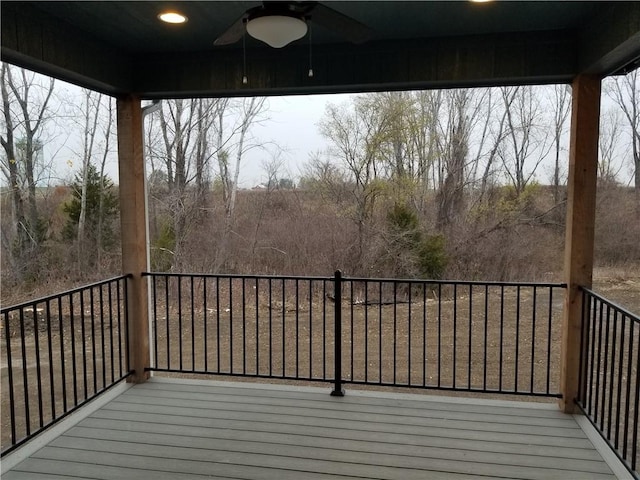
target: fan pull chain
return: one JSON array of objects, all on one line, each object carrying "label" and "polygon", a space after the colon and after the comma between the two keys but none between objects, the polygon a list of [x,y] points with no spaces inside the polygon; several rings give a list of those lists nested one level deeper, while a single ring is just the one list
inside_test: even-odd
[{"label": "fan pull chain", "polygon": [[243,38],[242,36],[243,44],[243,72],[242,83],[246,85],[248,81],[246,74],[246,38],[245,40],[246,34],[246,27],[245,25],[245,30],[243,33]]},{"label": "fan pull chain", "polygon": [[309,64],[308,77],[313,77],[314,75],[312,64],[312,28],[310,23],[308,23],[309,37]]}]

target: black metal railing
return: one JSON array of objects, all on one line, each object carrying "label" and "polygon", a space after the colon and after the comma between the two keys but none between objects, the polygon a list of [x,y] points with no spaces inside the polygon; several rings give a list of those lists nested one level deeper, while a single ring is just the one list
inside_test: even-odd
[{"label": "black metal railing", "polygon": [[128,376],[130,372],[128,364],[127,277],[122,276],[0,310],[3,337],[1,385],[2,454],[6,454]]},{"label": "black metal railing", "polygon": [[343,383],[559,397],[559,376],[562,297],[557,292],[564,284],[543,283],[467,282],[345,278],[337,271],[335,277],[304,277],[173,274],[149,273],[152,296],[153,360],[151,370],[155,371],[260,377],[334,382],[333,394],[341,395]]},{"label": "black metal railing", "polygon": [[583,288],[583,304],[580,371],[578,396],[576,402],[586,416],[635,478],[640,478],[637,471],[639,458],[638,439],[640,392],[640,318],[589,290]]}]

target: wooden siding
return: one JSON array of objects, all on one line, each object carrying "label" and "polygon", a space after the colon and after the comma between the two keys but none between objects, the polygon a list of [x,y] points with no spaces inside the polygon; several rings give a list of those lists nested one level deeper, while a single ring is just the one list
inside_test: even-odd
[{"label": "wooden siding", "polygon": [[284,479],[354,478],[383,479],[467,478],[476,477],[522,479],[614,479],[615,475],[572,416],[564,414],[553,405],[478,400],[417,395],[348,391],[344,398],[329,397],[329,389],[251,384],[225,384],[197,381],[155,379],[129,389],[79,422],[3,475],[4,480],[81,478],[92,479],[195,479],[199,478]]}]

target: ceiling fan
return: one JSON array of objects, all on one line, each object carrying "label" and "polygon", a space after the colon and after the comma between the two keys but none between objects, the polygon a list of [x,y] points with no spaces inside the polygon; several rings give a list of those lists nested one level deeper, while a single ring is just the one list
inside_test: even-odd
[{"label": "ceiling fan", "polygon": [[351,42],[357,44],[364,43],[372,37],[372,30],[364,24],[325,5],[315,1],[292,1],[288,2],[272,1],[265,1],[260,5],[249,9],[223,33],[215,40],[214,45],[218,46],[232,44],[242,39],[245,32],[275,48],[280,48],[304,36],[307,31],[307,24],[311,22],[331,30]]}]

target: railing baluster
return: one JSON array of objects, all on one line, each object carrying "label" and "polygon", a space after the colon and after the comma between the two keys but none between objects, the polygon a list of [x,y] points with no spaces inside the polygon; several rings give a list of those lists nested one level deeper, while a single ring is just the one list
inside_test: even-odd
[{"label": "railing baluster", "polygon": [[516,328],[515,349],[515,353],[514,357],[515,361],[514,372],[514,391],[518,393],[519,366],[520,354],[519,356],[520,336],[520,320],[521,298],[521,290],[520,286],[516,286],[516,316],[515,320]]},{"label": "railing baluster", "polygon": [[593,411],[593,390],[594,380],[593,376],[595,370],[594,366],[595,360],[596,328],[597,306],[598,302],[595,298],[590,313],[589,332],[591,333],[589,361],[590,361],[589,371],[590,373],[588,383],[588,394],[587,409],[590,415]]},{"label": "railing baluster", "polygon": [[472,386],[472,344],[473,332],[472,328],[473,322],[473,284],[469,284],[469,293],[468,316],[468,348],[467,365],[467,386],[470,390]]},{"label": "railing baluster", "polygon": [[[121,291],[127,289],[126,280],[118,280],[116,294],[116,299],[118,307],[117,312],[118,338],[118,351],[119,377],[122,377],[123,373],[122,358],[122,321],[121,314],[123,306],[121,302]],[[126,310],[126,302],[124,307]]]},{"label": "railing baluster", "polygon": [[113,327],[113,296],[112,287],[114,283],[110,282],[107,284],[108,290],[109,330],[110,354],[110,367],[111,379],[110,383],[114,383],[116,379],[115,374],[114,348]]},{"label": "railing baluster", "polygon": [[102,381],[103,379],[102,388],[107,388],[106,373],[107,368],[105,359],[106,357],[105,334],[104,309],[105,304],[104,297],[104,285],[101,285],[99,290],[100,312],[100,321],[101,343],[102,365]]},{"label": "railing baluster", "polygon": [[94,394],[98,391],[97,382],[97,365],[96,338],[95,325],[94,288],[90,288],[89,291],[90,310],[91,324],[91,329],[92,361],[92,368],[93,382]]},{"label": "railing baluster", "polygon": [[535,387],[535,354],[535,349],[537,341],[536,331],[537,333],[536,324],[536,317],[537,295],[537,287],[533,285],[532,312],[532,323],[531,346],[531,351],[530,374],[530,386],[529,393],[534,393]]},{"label": "railing baluster", "polygon": [[87,364],[86,339],[85,311],[84,298],[84,292],[80,292],[80,317],[81,327],[82,349],[83,382],[84,390],[84,398],[88,398],[88,387]]},{"label": "railing baluster", "polygon": [[427,356],[427,298],[428,300],[427,291],[427,284],[426,282],[422,284],[422,297],[423,301],[422,314],[423,319],[422,326],[422,374],[423,372],[422,386],[426,388],[427,382],[427,363],[428,365]]},{"label": "railing baluster", "polygon": [[457,368],[457,304],[458,297],[457,290],[457,284],[453,284],[453,343],[452,364],[453,362],[452,371],[452,388],[456,390]]},{"label": "railing baluster", "polygon": [[[159,350],[158,341],[159,337],[158,330],[158,302],[159,304],[157,289],[157,276],[152,276],[150,282],[151,280],[152,300],[152,324],[154,340],[153,345],[153,360],[152,367],[159,367]],[[167,337],[169,336],[167,332]]]},{"label": "railing baluster", "polygon": [[504,285],[500,285],[500,324],[499,347],[499,373],[498,390],[501,391],[503,390],[503,361],[504,339]]},{"label": "railing baluster", "polygon": [[483,341],[484,347],[483,370],[483,385],[482,389],[486,391],[487,389],[487,375],[488,365],[487,361],[488,345],[488,320],[489,316],[488,314],[489,310],[488,306],[489,300],[489,286],[485,284],[484,299],[484,322]]},{"label": "railing baluster", "polygon": [[10,415],[11,441],[12,444],[16,444],[17,440],[16,425],[16,417],[15,406],[16,406],[14,389],[13,372],[12,352],[11,345],[11,332],[9,310],[3,313],[5,337],[5,350],[7,358],[8,380],[10,404],[9,403]]},{"label": "railing baluster", "polygon": [[234,318],[233,311],[233,280],[230,276],[229,281],[229,310],[228,314],[229,322],[229,373],[233,374],[234,372],[233,351],[234,353],[233,344],[234,337],[233,332],[233,322]]},{"label": "railing baluster", "polygon": [[194,371],[196,370],[196,358],[195,339],[196,335],[195,330],[195,308],[194,299],[195,295],[194,284],[194,277],[192,274],[189,278],[190,284],[190,307],[191,329],[191,370]]},{"label": "railing baluster", "polygon": [[[607,382],[608,361],[609,353],[609,340],[610,318],[610,308],[607,304],[606,309],[606,318],[604,356],[603,354],[602,373],[603,371],[602,380],[602,400],[600,416],[600,429],[604,431],[605,419],[606,400]],[[601,324],[602,326],[602,319]]]},{"label": "railing baluster", "polygon": [[282,360],[282,377],[285,378],[286,376],[286,366],[287,362],[286,355],[286,307],[285,303],[286,299],[285,294],[286,282],[283,278],[281,282],[282,286],[281,304],[282,306]]},{"label": "railing baluster", "polygon": [[440,388],[441,386],[441,374],[442,344],[442,284],[438,282],[438,310],[437,317],[438,327],[437,350],[437,355],[436,359],[437,365],[437,387]]},{"label": "railing baluster", "polygon": [[[635,354],[636,358],[635,379],[635,390],[634,415],[632,431],[632,439],[631,446],[632,444],[631,459],[631,470],[637,470],[638,444],[638,438],[640,406],[640,351],[636,351]],[[631,377],[629,377],[627,382],[631,383]],[[629,360],[631,364],[631,355]]]},{"label": "railing baluster", "polygon": [[[40,350],[39,337],[40,336],[39,329],[38,312],[37,303],[33,303],[33,308],[34,340],[36,368],[37,402],[38,400],[39,428],[43,428],[44,422],[42,395],[43,390],[42,386],[41,373]],[[86,382],[85,380],[85,399],[86,397]]]},{"label": "railing baluster", "polygon": [[613,332],[611,335],[611,368],[609,372],[609,376],[610,380],[609,385],[609,389],[607,419],[607,438],[611,438],[612,419],[613,411],[613,386],[615,378],[616,366],[616,348],[618,332],[618,312],[614,310],[613,315]]},{"label": "railing baluster", "polygon": [[27,357],[25,341],[24,313],[21,309],[20,314],[20,333],[22,356],[22,373],[24,406],[25,424],[26,436],[30,435],[31,429],[31,421],[29,401],[28,376],[27,365]]},{"label": "railing baluster", "polygon": [[314,281],[310,279],[307,283],[309,287],[308,296],[309,303],[308,305],[309,317],[308,321],[309,343],[309,379],[313,379],[313,291]]},{"label": "railing baluster", "polygon": [[63,408],[63,412],[67,413],[67,404],[66,371],[65,365],[64,332],[63,317],[62,296],[58,296],[58,318],[59,324],[60,346],[60,354],[62,389]]},{"label": "railing baluster", "polygon": [[378,352],[378,367],[379,371],[378,378],[378,383],[383,384],[383,353],[382,355],[383,347],[383,338],[382,315],[382,284],[381,280],[378,284],[378,296],[380,304],[378,306],[378,341],[379,345]]},{"label": "railing baluster", "polygon": [[70,324],[71,342],[72,368],[73,394],[74,404],[73,402],[74,407],[78,405],[77,382],[76,350],[75,332],[75,328],[73,300],[73,293],[69,297]]},{"label": "railing baluster", "polygon": [[[56,418],[56,401],[55,378],[54,372],[53,351],[51,321],[51,301],[49,298],[46,302],[47,341],[48,351],[49,373],[51,418]],[[7,355],[11,355],[9,351]]]},{"label": "railing baluster", "polygon": [[621,410],[622,390],[624,366],[624,348],[625,344],[624,340],[624,336],[626,329],[626,316],[621,314],[621,325],[620,334],[621,340],[620,345],[619,360],[617,397],[616,402],[617,407],[616,410],[616,424],[614,443],[615,448],[619,449],[620,418]]},{"label": "railing baluster", "polygon": [[369,349],[369,339],[368,335],[369,331],[369,317],[368,313],[369,309],[368,306],[369,302],[368,291],[369,287],[369,283],[365,281],[364,298],[364,359],[364,375],[365,383],[368,383],[368,378]]},{"label": "railing baluster", "polygon": [[167,369],[172,369],[171,356],[171,350],[170,341],[171,337],[170,320],[169,287],[170,289],[169,281],[169,277],[165,275],[165,286],[164,284],[165,292],[165,313],[166,335],[166,359]]},{"label": "railing baluster", "polygon": [[294,283],[295,287],[294,291],[295,293],[295,308],[294,306],[295,314],[295,365],[296,363],[295,372],[295,377],[299,379],[299,280],[295,278]]},{"label": "railing baluster", "polygon": [[598,367],[595,373],[596,378],[595,389],[594,414],[594,420],[597,424],[600,402],[600,382],[601,374],[599,366],[601,365],[602,351],[602,338],[603,334],[602,327],[602,320],[604,303],[599,302],[599,310],[598,335],[597,358],[597,363]]},{"label": "railing baluster", "polygon": [[340,271],[336,271],[334,275],[334,350],[334,388],[331,393],[331,396],[344,396],[345,392],[342,386],[342,275]]},{"label": "railing baluster", "polygon": [[588,335],[589,327],[588,320],[590,317],[590,313],[591,297],[585,293],[582,297],[581,328],[580,364],[578,382],[578,401],[584,403],[586,396],[586,367],[588,360]]},{"label": "railing baluster", "polygon": [[128,288],[128,284],[127,277],[125,277],[125,282],[123,290],[124,294],[124,339],[126,358],[126,375],[130,375],[128,374],[131,373],[131,360],[130,345],[129,324],[130,320],[129,315],[129,310],[127,307],[129,300]]},{"label": "railing baluster", "polygon": [[394,280],[393,285],[393,384],[397,384],[397,284]]},{"label": "railing baluster", "polygon": [[179,359],[179,368],[182,372],[183,368],[183,338],[182,315],[182,278],[181,276],[177,278],[178,301],[178,337]]},{"label": "railing baluster", "polygon": [[322,341],[322,376],[323,380],[327,379],[326,369],[327,365],[326,347],[327,337],[327,332],[326,315],[327,311],[326,307],[327,301],[327,281],[323,280],[322,283],[322,330],[323,334]]},{"label": "railing baluster", "polygon": [[260,375],[260,322],[259,317],[260,305],[259,301],[260,293],[260,281],[257,277],[255,280],[256,284],[255,288],[256,310],[256,375]]},{"label": "railing baluster", "polygon": [[407,356],[407,369],[408,373],[407,378],[407,385],[412,385],[411,364],[411,349],[412,327],[412,312],[411,308],[412,304],[412,283],[408,283],[408,300],[407,298],[408,306],[408,320],[407,343],[408,349]]},{"label": "railing baluster", "polygon": [[[629,429],[629,419],[631,406],[629,401],[631,397],[631,383],[633,362],[632,360],[634,352],[634,338],[635,322],[630,322],[629,333],[628,355],[627,360],[627,372],[625,412],[624,422],[622,455],[624,459],[628,459]],[[638,397],[636,397],[636,403],[633,410],[638,411],[638,402],[637,404]],[[636,352],[636,356],[640,356],[640,352]]]},{"label": "railing baluster", "polygon": [[247,373],[246,367],[247,353],[246,322],[246,279],[242,277],[242,289],[241,287],[242,295],[242,336],[243,352],[242,373],[245,374]]},{"label": "railing baluster", "polygon": [[551,363],[552,341],[552,329],[553,307],[553,287],[549,287],[549,304],[547,324],[547,335],[546,368],[546,392],[547,396],[550,392],[551,372]]},{"label": "railing baluster", "polygon": [[220,279],[218,276],[216,279],[216,349],[217,371],[218,373],[222,373],[221,363],[221,355],[220,348],[221,344],[220,325],[221,320],[220,317]]},{"label": "railing baluster", "polygon": [[268,311],[269,319],[268,317],[269,325],[269,376],[273,376],[273,348],[274,350],[273,341],[273,292],[272,279],[268,279]]},{"label": "railing baluster", "polygon": [[209,372],[208,363],[208,321],[207,286],[207,279],[206,276],[203,280],[203,360],[204,372]]}]

